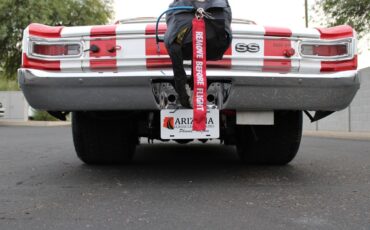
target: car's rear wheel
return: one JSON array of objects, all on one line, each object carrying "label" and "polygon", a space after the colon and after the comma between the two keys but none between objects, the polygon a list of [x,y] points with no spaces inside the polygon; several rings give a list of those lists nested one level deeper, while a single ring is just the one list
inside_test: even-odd
[{"label": "car's rear wheel", "polygon": [[72,116],[72,127],[74,144],[77,155],[85,164],[118,164],[129,163],[132,159],[134,153],[138,142],[138,138],[134,128],[134,122],[130,121],[128,117],[116,116],[122,114],[115,114],[115,116],[100,113],[90,112],[74,112]]},{"label": "car's rear wheel", "polygon": [[237,147],[238,153],[242,161],[249,164],[285,165],[291,162],[295,158],[300,146],[302,135],[302,128],[303,120],[301,111],[279,111],[275,113],[275,126],[239,126],[237,134]]}]

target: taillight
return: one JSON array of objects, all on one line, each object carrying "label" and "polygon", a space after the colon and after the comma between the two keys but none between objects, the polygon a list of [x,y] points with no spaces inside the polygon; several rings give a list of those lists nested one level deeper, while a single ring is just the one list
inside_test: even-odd
[{"label": "taillight", "polygon": [[81,56],[82,52],[82,45],[78,43],[62,44],[64,43],[43,43],[33,42],[32,45],[30,54],[32,56],[46,58],[62,58],[73,57],[77,57]]},{"label": "taillight", "polygon": [[305,41],[301,42],[300,49],[300,54],[302,57],[309,58],[324,60],[344,60],[353,59],[355,52],[355,41],[352,39],[343,39],[345,40],[327,41],[319,41],[315,42]]},{"label": "taillight", "polygon": [[342,39],[335,39],[331,40],[327,39],[315,40],[301,40],[299,47],[299,53],[303,61],[304,60],[312,60],[321,65],[320,72],[338,72],[343,71],[356,70],[358,62],[357,59],[357,49],[356,45],[357,43],[355,38],[346,38]]},{"label": "taillight", "polygon": [[65,55],[67,54],[66,47],[63,45],[43,45],[35,44],[33,47],[33,54],[48,56],[58,56]]},{"label": "taillight", "polygon": [[348,46],[346,45],[310,45],[306,44],[308,45],[302,45],[301,49],[301,53],[304,55],[310,56],[327,57],[340,56],[344,56],[348,54]]}]

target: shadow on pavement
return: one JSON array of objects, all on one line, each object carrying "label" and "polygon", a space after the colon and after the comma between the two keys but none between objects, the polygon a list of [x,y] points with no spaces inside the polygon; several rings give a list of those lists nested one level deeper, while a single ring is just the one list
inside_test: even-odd
[{"label": "shadow on pavement", "polygon": [[244,165],[239,161],[235,148],[219,145],[197,145],[158,144],[154,145],[143,145],[138,148],[133,164],[118,166],[90,166],[82,164],[70,172],[76,177],[88,177],[83,179],[85,182],[90,183],[85,179],[93,178],[94,181],[100,181],[103,183],[111,182],[140,183],[173,183],[185,181],[189,183],[196,182],[224,182],[224,183],[244,181],[254,183],[280,184],[286,182],[292,183],[293,181],[304,183],[306,172],[303,170],[293,165],[281,166],[252,166]]}]

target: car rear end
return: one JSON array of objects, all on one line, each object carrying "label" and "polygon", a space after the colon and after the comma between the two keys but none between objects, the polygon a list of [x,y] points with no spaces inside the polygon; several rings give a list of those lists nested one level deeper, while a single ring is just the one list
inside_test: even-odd
[{"label": "car rear end", "polygon": [[[209,83],[208,98],[209,116],[213,122],[208,121],[208,132],[202,134],[191,131],[192,111],[178,110],[179,105],[173,85],[173,76],[170,59],[163,44],[157,49],[155,37],[155,24],[151,19],[126,21],[122,24],[103,26],[71,27],[50,27],[33,23],[25,30],[23,44],[23,63],[19,73],[19,82],[26,97],[32,107],[49,111],[88,112],[115,117],[129,114],[129,120],[135,123],[134,133],[138,136],[165,140],[174,139],[179,141],[198,139],[204,141],[217,138],[229,144],[235,144],[241,135],[238,126],[268,125],[273,126],[281,119],[279,114],[283,111],[289,112],[306,111],[332,112],[344,109],[350,104],[359,88],[359,82],[357,70],[357,57],[355,33],[351,27],[343,26],[326,29],[298,29],[266,27],[235,20],[233,24],[233,43],[221,61],[208,62],[207,77]],[[167,26],[160,24],[160,33],[164,34]],[[190,62],[186,62],[188,75],[191,75]],[[299,121],[295,114],[292,119]]]},{"label": "car rear end", "polygon": [[[163,88],[160,83],[172,82],[173,77],[170,60],[164,46],[157,52],[154,35],[154,23],[130,23],[120,25],[64,28],[60,27],[48,27],[32,23],[26,30],[23,43],[23,68],[19,70],[20,84],[31,105],[38,109],[59,111],[90,110],[111,110],[160,109],[162,104],[161,96],[175,93],[168,87]],[[306,29],[294,30],[286,28],[275,28],[239,23],[233,24],[234,38],[232,46],[226,53],[223,61],[209,62],[207,75],[210,82],[222,84],[222,88],[211,87],[211,91],[224,95],[219,105],[219,109],[248,110],[264,110],[287,109],[336,111],[346,108],[353,98],[358,88],[356,41],[353,29],[345,26],[328,29]],[[161,32],[165,32],[165,26],[161,25]]]}]

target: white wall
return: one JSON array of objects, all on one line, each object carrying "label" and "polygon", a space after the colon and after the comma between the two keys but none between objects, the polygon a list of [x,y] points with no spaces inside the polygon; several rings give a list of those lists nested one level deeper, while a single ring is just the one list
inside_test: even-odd
[{"label": "white wall", "polygon": [[25,99],[22,92],[18,91],[0,91],[0,101],[5,109],[5,113],[3,118],[0,118],[0,119],[13,120],[24,120],[22,121],[28,120],[28,104]]},{"label": "white wall", "polygon": [[367,68],[360,71],[361,87],[351,105],[348,109],[338,112],[334,114],[329,117],[322,120],[317,123],[311,124],[309,120],[305,117],[304,126],[305,130],[337,131],[352,132],[370,132],[370,68]]}]

